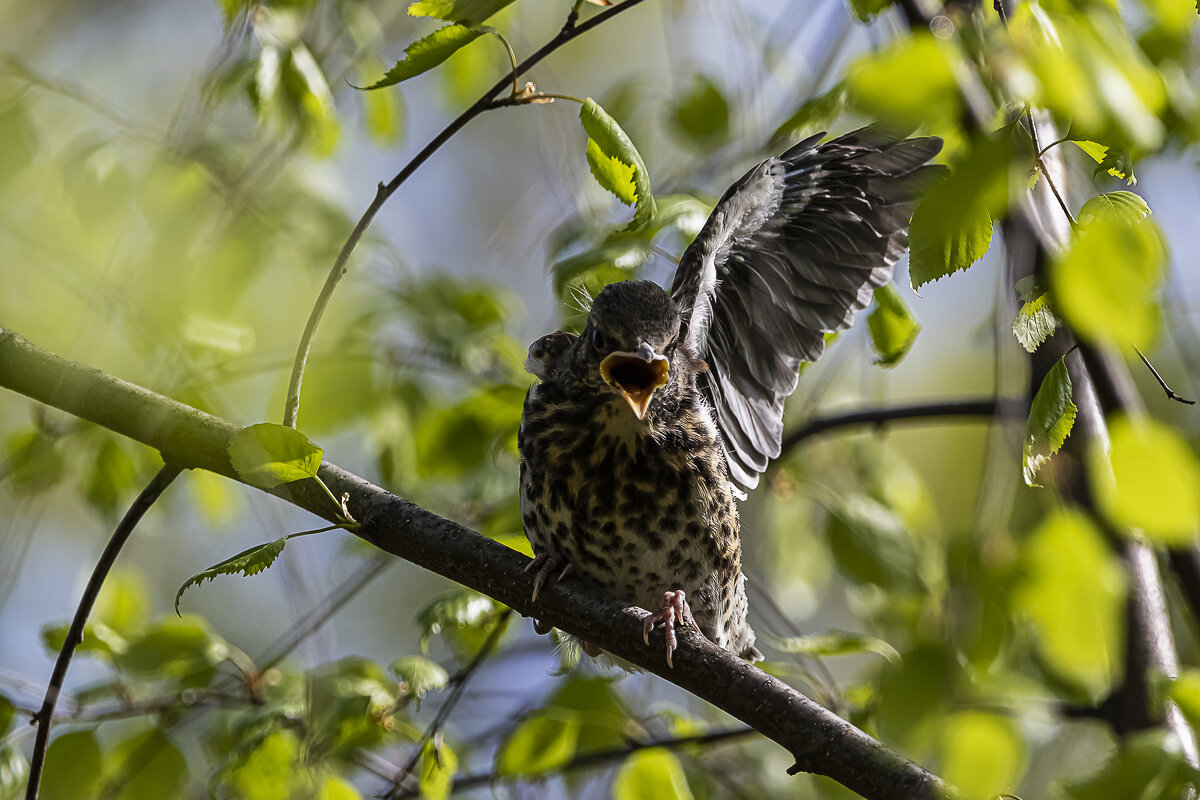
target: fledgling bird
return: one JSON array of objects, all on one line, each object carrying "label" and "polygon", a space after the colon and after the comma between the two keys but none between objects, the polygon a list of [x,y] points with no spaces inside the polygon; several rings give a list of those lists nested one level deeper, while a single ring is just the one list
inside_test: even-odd
[{"label": "fledgling bird", "polygon": [[677,645],[674,625],[694,623],[708,640],[751,661],[762,659],[747,618],[737,499],[745,496],[781,448],[783,401],[797,387],[799,363],[820,357],[827,333],[846,329],[892,272],[907,245],[907,229],[918,194],[941,168],[926,164],[942,148],[939,138],[904,139],[870,126],[820,144],[821,133],[756,166],[726,191],[678,266],[669,294],[649,281],[615,282],[597,295],[580,336],[549,334],[531,346],[530,370],[541,379],[526,395],[519,437],[521,503],[525,530],[535,554],[535,597],[545,582],[570,572],[599,584],[616,597],[654,612],[646,623],[646,640],[657,623],[664,624],[668,664]]}]

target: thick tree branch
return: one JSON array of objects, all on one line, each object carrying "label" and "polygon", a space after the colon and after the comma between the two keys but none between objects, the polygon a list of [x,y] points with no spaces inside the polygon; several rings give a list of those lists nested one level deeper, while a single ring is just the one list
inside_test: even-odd
[{"label": "thick tree branch", "polygon": [[[642,643],[642,623],[648,612],[627,606],[577,581],[556,582],[544,588],[537,603],[531,601],[533,576],[525,572],[528,557],[398,497],[328,462],[321,466],[320,477],[335,494],[349,493],[349,507],[361,524],[356,534],[390,553],[493,597],[525,616],[535,616],[673,683],[737,718],[787,749],[797,761],[793,769],[827,776],[867,798],[905,800],[945,797],[948,791],[939,778],[888,749],[857,728],[819,706],[789,686],[714,645],[690,628],[683,631],[673,669],[667,666],[663,648]],[[0,329],[0,386],[111,429],[161,451],[169,463],[210,470],[237,480],[225,452],[225,444],[240,427],[116,378],[40,350],[11,331]],[[322,490],[309,480],[279,487],[274,493],[332,522],[335,511]]]}]

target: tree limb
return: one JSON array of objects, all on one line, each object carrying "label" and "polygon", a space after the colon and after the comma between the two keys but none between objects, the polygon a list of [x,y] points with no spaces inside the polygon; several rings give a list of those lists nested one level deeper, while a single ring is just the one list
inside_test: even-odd
[{"label": "tree limb", "polygon": [[[533,575],[525,573],[528,557],[394,495],[330,463],[323,463],[319,475],[335,494],[349,493],[349,507],[362,526],[354,533],[388,552],[490,596],[525,616],[535,617],[587,641],[596,642],[611,653],[661,677],[734,716],[787,749],[797,761],[791,770],[825,775],[872,800],[915,800],[946,797],[949,791],[940,779],[894,752],[782,682],[711,643],[691,627],[683,631],[673,670],[667,665],[663,648],[642,643],[642,627],[647,611],[628,606],[578,581],[554,582],[543,589],[536,604],[532,601]],[[108,428],[161,451],[168,462],[187,468],[202,468],[238,480],[224,449],[239,426],[98,371],[41,350],[11,331],[0,329],[0,386]],[[335,513],[323,491],[309,480],[276,488],[273,493],[332,522]]]}]

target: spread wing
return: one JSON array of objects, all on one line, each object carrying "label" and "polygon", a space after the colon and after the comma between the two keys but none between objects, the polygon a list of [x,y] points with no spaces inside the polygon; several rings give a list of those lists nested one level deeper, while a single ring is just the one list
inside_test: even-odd
[{"label": "spread wing", "polygon": [[744,491],[755,487],[769,460],[780,453],[783,401],[797,387],[799,362],[816,360],[824,350],[824,334],[848,328],[856,312],[869,304],[874,288],[886,283],[907,245],[907,230],[918,193],[941,168],[925,165],[941,148],[940,138],[904,139],[870,126],[821,144],[821,134],[804,140],[781,155],[762,162],[729,188],[680,262],[670,291],[682,312],[691,349],[709,364],[709,371],[700,375],[702,388],[715,411],[733,481]]}]

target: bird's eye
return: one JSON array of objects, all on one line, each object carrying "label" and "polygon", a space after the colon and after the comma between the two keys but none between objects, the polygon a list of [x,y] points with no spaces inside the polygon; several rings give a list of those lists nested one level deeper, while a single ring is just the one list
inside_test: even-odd
[{"label": "bird's eye", "polygon": [[606,349],[607,342],[605,336],[598,328],[594,328],[592,335],[592,344],[595,349],[600,350]]}]

